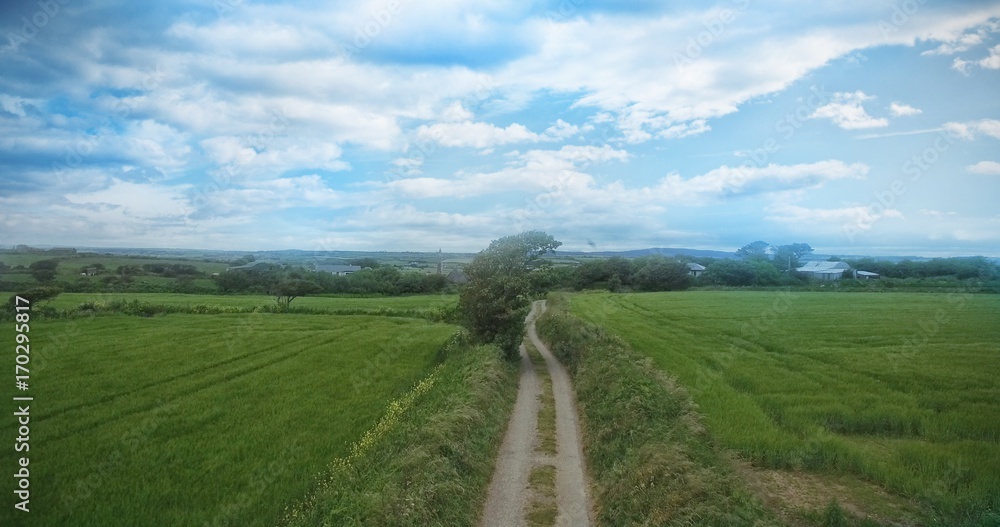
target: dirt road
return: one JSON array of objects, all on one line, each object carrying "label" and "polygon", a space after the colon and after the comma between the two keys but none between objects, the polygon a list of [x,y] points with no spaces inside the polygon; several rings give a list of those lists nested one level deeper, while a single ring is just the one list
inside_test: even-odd
[{"label": "dirt road", "polygon": [[538,376],[523,345],[521,349],[521,374],[518,397],[499,454],[480,524],[483,527],[515,527],[525,525],[526,508],[532,494],[528,479],[532,468],[541,463],[554,464],[556,469],[556,499],[558,510],[556,526],[588,527],[591,523],[591,510],[588,483],[582,451],[574,391],[568,373],[537,336],[534,321],[546,308],[544,301],[535,301],[526,320],[528,338],[543,357],[552,382],[556,423],[556,455],[554,459],[537,451],[538,444],[537,431],[540,390]]}]

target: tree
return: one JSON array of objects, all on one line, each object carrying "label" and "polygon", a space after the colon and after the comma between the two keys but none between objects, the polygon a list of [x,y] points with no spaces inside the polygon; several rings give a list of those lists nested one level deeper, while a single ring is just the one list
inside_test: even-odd
[{"label": "tree", "polygon": [[528,231],[519,234],[505,237],[492,241],[488,248],[479,253],[464,269],[468,281],[459,293],[459,310],[465,318],[465,322],[474,337],[481,342],[496,344],[507,359],[517,360],[524,329],[523,320],[532,284],[530,273],[539,266],[541,257],[562,245],[551,236],[541,231]]},{"label": "tree", "polygon": [[768,248],[771,246],[766,242],[758,240],[742,247],[736,251],[736,255],[746,260],[768,260]]},{"label": "tree", "polygon": [[757,286],[776,285],[780,279],[780,274],[771,264],[761,261],[719,260],[708,266],[701,278],[703,282],[710,284],[732,286]]},{"label": "tree", "polygon": [[800,259],[804,256],[813,252],[813,249],[807,243],[795,243],[787,245],[773,246],[770,249],[774,255],[773,262],[777,268],[785,270],[794,269],[800,266]]},{"label": "tree", "polygon": [[53,281],[56,277],[59,260],[57,259],[46,259],[33,262],[29,265],[30,273],[33,278],[40,283],[47,283]]},{"label": "tree", "polygon": [[41,287],[35,287],[13,295],[8,299],[7,306],[8,313],[17,313],[16,307],[17,303],[15,299],[19,296],[29,301],[32,308],[35,309],[39,308],[41,303],[53,299],[62,293],[62,288],[53,286],[45,286]]},{"label": "tree", "polygon": [[320,287],[315,283],[310,281],[299,279],[289,279],[280,281],[270,288],[270,294],[275,297],[277,303],[283,310],[287,310],[292,300],[298,297],[320,292]]},{"label": "tree", "polygon": [[633,281],[642,291],[665,291],[685,289],[691,286],[692,279],[685,263],[658,255],[643,258],[643,266],[634,274]]}]

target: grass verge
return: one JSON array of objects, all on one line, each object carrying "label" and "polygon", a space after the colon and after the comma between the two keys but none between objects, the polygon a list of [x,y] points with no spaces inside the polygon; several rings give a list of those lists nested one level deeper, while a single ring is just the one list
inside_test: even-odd
[{"label": "grass verge", "polygon": [[524,343],[530,359],[534,365],[540,384],[538,424],[537,436],[538,440],[537,451],[543,454],[553,456],[557,453],[556,446],[556,425],[555,408],[552,382],[544,359],[528,338],[524,338]]},{"label": "grass verge", "polygon": [[618,338],[569,314],[562,295],[551,295],[549,309],[537,322],[539,333],[573,376],[580,411],[585,454],[595,486],[598,523],[604,526],[633,525],[679,526],[684,525],[755,526],[774,525],[779,523],[752,495],[734,472],[729,461],[708,434],[687,392]]},{"label": "grass verge", "polygon": [[541,465],[534,467],[529,477],[529,484],[535,493],[529,505],[526,520],[528,527],[551,527],[555,525],[558,514],[555,486],[556,468],[552,465]]},{"label": "grass verge", "polygon": [[460,333],[446,346],[442,363],[429,383],[427,379],[413,391],[390,407],[385,418],[351,448],[351,456],[333,461],[326,473],[318,476],[309,495],[289,508],[280,524],[294,527],[310,525],[363,526],[425,526],[474,525],[480,513],[498,449],[516,396],[518,379],[516,366],[501,359],[498,351],[492,346],[472,347]]}]

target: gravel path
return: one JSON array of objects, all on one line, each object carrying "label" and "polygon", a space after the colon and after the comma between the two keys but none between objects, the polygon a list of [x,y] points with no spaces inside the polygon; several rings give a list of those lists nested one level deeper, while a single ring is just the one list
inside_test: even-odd
[{"label": "gravel path", "polygon": [[[540,390],[538,377],[523,345],[521,351],[521,375],[517,400],[501,447],[480,524],[483,527],[517,527],[525,525],[526,508],[531,496],[528,480],[532,467],[545,459],[537,451],[537,428]],[[591,514],[588,496],[589,492],[581,444],[574,392],[567,372],[538,337],[534,321],[546,308],[544,300],[535,302],[526,320],[528,337],[544,359],[551,379],[555,404],[557,453],[555,460],[558,515],[555,525],[571,527],[589,527]]]}]

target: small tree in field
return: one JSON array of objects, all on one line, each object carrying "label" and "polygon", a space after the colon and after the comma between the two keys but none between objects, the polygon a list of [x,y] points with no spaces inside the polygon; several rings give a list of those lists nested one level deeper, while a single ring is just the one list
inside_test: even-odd
[{"label": "small tree in field", "polygon": [[299,279],[282,280],[270,288],[270,292],[274,297],[279,306],[284,310],[287,310],[292,300],[298,297],[317,293],[321,290],[319,286],[313,282]]},{"label": "small tree in field", "polygon": [[465,274],[468,281],[461,291],[459,298],[459,308],[471,333],[480,341],[496,344],[508,359],[514,360],[518,357],[520,343],[523,338],[525,309],[532,286],[531,273],[541,265],[540,258],[547,253],[553,251],[562,244],[549,235],[540,231],[528,231],[523,233],[494,240],[488,248],[478,254],[472,262],[465,267]]},{"label": "small tree in field", "polygon": [[20,297],[28,300],[34,310],[42,306],[44,302],[51,300],[58,296],[62,291],[60,287],[47,286],[43,286],[29,289],[11,296],[6,303],[6,310],[10,313],[17,313],[16,306],[17,306],[16,297]]}]

